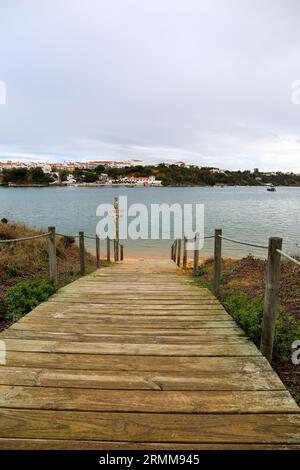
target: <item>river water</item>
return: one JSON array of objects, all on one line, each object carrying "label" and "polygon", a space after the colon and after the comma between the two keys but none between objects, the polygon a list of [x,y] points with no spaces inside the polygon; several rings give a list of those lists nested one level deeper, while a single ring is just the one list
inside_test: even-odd
[{"label": "river water", "polygon": [[[133,203],[143,203],[149,208],[151,204],[204,204],[204,221],[205,235],[212,235],[215,228],[221,227],[225,236],[265,245],[269,236],[281,236],[284,241],[284,248],[293,254],[299,254],[300,248],[300,188],[279,187],[276,192],[267,192],[265,187],[166,187],[156,188],[152,187],[116,188],[104,187],[88,188],[84,187],[16,188],[2,188],[0,190],[0,218],[5,217],[10,221],[23,223],[29,226],[46,229],[50,225],[54,225],[59,233],[76,234],[81,230],[90,235],[94,235],[99,217],[96,216],[96,209],[100,203],[113,203],[114,195],[127,196],[129,205]],[[159,256],[169,256],[171,240],[153,240],[149,239],[136,241],[124,240],[125,255],[129,257],[136,256],[154,257]],[[265,256],[265,250],[234,244],[224,241],[223,246],[223,256],[239,257],[250,253],[257,256]],[[202,251],[202,256],[211,256],[213,247],[213,240],[207,240]],[[88,247],[93,250],[93,240],[87,240]]]}]

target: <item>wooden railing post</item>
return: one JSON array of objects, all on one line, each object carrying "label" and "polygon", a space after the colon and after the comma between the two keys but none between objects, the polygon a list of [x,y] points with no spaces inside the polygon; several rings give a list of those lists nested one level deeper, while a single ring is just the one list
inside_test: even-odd
[{"label": "wooden railing post", "polygon": [[100,258],[100,240],[97,234],[96,235],[96,256],[97,268],[100,268],[100,263],[101,265]]},{"label": "wooden railing post", "polygon": [[171,260],[173,260],[173,256],[174,246],[174,241],[171,247]]},{"label": "wooden railing post", "polygon": [[80,259],[80,275],[83,276],[85,275],[85,256],[84,237],[84,232],[80,231],[82,232],[79,232],[79,241]]},{"label": "wooden railing post", "polygon": [[194,253],[193,270],[193,274],[195,275],[197,273],[199,261],[199,256],[198,241],[199,235],[197,232],[195,235],[195,242]]},{"label": "wooden railing post", "polygon": [[280,268],[281,256],[277,250],[282,250],[282,239],[277,237],[271,237],[269,240],[266,279],[264,306],[261,340],[260,348],[262,353],[270,363],[272,361],[274,337],[275,330],[276,314],[280,281]]},{"label": "wooden railing post", "polygon": [[124,259],[124,248],[122,243],[120,246],[120,260],[123,261]]},{"label": "wooden railing post", "polygon": [[117,196],[114,197],[115,218],[115,233],[114,252],[114,259],[115,261],[119,261],[119,197]]},{"label": "wooden railing post", "polygon": [[107,238],[107,262],[110,262],[110,239],[108,235]]},{"label": "wooden railing post", "polygon": [[53,283],[54,287],[57,287],[58,281],[57,269],[56,254],[55,232],[55,227],[51,226],[47,228],[49,233],[50,231],[50,235],[48,237],[48,243],[49,265],[49,277],[51,282]]},{"label": "wooden railing post", "polygon": [[180,267],[181,255],[181,239],[178,239],[178,243],[177,256],[177,266]]},{"label": "wooden railing post", "polygon": [[177,245],[177,238],[174,242],[173,257],[173,261],[176,262]]},{"label": "wooden railing post", "polygon": [[187,266],[187,238],[188,237],[184,236],[183,243],[183,269],[186,270]]},{"label": "wooden railing post", "polygon": [[218,296],[219,292],[221,276],[221,268],[222,246],[222,238],[221,240],[222,233],[222,229],[215,229],[214,248],[214,269],[213,290],[215,295]]},{"label": "wooden railing post", "polygon": [[118,242],[115,238],[114,240],[114,261],[117,262],[118,260]]}]

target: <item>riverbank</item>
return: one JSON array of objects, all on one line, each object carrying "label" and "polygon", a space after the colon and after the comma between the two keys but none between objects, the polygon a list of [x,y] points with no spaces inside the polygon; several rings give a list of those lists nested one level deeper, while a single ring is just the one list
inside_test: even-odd
[{"label": "riverbank", "polygon": [[[255,343],[259,346],[263,308],[263,301],[265,286],[266,260],[249,256],[238,260],[228,259],[222,259],[222,270],[220,298],[226,309]],[[300,339],[300,275],[299,268],[290,262],[282,261],[281,270],[281,281],[279,295],[279,313],[276,326],[274,351],[272,365],[282,380],[289,389],[298,403],[300,405],[300,365],[294,365],[291,360],[293,351],[292,342]],[[207,259],[199,269],[198,274],[194,282],[201,286],[212,287],[211,282],[213,274],[213,259]]]},{"label": "riverbank", "polygon": [[[33,308],[34,304],[39,300],[45,300],[45,296],[52,293],[52,287],[48,281],[49,268],[48,265],[48,240],[44,238],[11,244],[0,244],[0,330],[5,328],[17,318],[12,318],[12,311],[23,313],[27,310]],[[79,277],[79,250],[73,237],[56,237],[57,247],[57,260],[59,287],[68,283]],[[31,229],[20,224],[0,223],[0,240],[15,239],[37,235],[43,232],[37,230]],[[86,261],[87,273],[96,269],[96,259],[92,254],[86,253]]]},{"label": "riverbank", "polygon": [[[79,188],[218,188],[222,189],[227,188],[249,187],[258,188],[264,188],[267,190],[268,186],[265,184],[226,184],[222,185],[216,184],[212,185],[206,184],[189,184],[185,183],[171,184],[149,184],[115,183],[111,184],[99,183],[94,183],[58,184],[1,184],[0,182],[0,187],[5,188],[74,188],[78,187]],[[277,184],[275,188],[300,188],[300,183],[296,183],[292,185],[281,184]]]},{"label": "riverbank", "polygon": [[50,184],[71,183],[82,184],[89,183],[120,184],[132,184],[137,185],[145,183],[149,186],[153,183],[158,185],[167,186],[193,187],[202,186],[262,186],[266,185],[283,186],[300,186],[300,174],[278,172],[260,172],[257,168],[253,171],[247,170],[230,170],[208,167],[200,167],[192,165],[186,165],[182,162],[175,164],[141,165],[127,165],[119,167],[93,162],[86,164],[73,163],[61,166],[49,163],[40,167],[24,166],[19,162],[15,162],[16,167],[11,165],[7,168],[3,164],[0,176],[0,183],[7,184]]}]

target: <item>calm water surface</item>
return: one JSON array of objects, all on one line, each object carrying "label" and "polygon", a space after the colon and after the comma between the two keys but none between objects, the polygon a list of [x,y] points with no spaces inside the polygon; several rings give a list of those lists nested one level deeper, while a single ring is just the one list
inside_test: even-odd
[{"label": "calm water surface", "polygon": [[[95,233],[96,225],[99,219],[96,215],[96,208],[101,203],[112,203],[115,195],[128,195],[128,203],[142,203],[148,206],[152,203],[184,204],[191,203],[203,203],[205,208],[205,235],[212,235],[215,227],[222,227],[224,235],[266,245],[268,236],[281,236],[284,240],[284,247],[291,253],[298,254],[300,250],[300,188],[278,188],[276,193],[267,192],[264,187],[239,187],[217,188],[200,187],[166,188],[72,188],[0,188],[0,218],[5,217],[11,221],[19,222],[39,228],[45,228],[53,224],[60,233],[77,234],[80,229],[91,235]],[[126,256],[154,256],[169,255],[170,241],[140,240],[136,242],[124,241]],[[250,253],[263,256],[265,251],[224,242],[224,256],[242,256]],[[202,252],[206,257],[212,253],[212,241],[207,241]],[[93,242],[89,241],[90,248]]]}]

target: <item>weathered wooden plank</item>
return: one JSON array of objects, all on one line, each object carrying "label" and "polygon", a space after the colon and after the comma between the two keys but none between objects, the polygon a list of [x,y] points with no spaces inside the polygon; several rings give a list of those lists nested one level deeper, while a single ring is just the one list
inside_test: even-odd
[{"label": "weathered wooden plank", "polygon": [[[184,296],[164,295],[149,295],[143,294],[139,295],[120,294],[118,293],[112,297],[110,294],[102,294],[99,296],[95,296],[98,304],[100,299],[104,303],[111,302],[115,304],[119,304],[121,303],[126,307],[126,301],[137,301],[138,303],[161,304],[168,304],[169,301],[172,306],[174,304],[199,305],[203,304],[208,305],[212,304],[216,305],[220,305],[220,303],[213,299],[209,298],[199,298],[194,295]],[[71,303],[68,299],[73,296],[68,296],[51,298],[51,302],[55,304],[61,304],[63,300],[67,305]],[[81,303],[85,305],[84,294],[83,294],[82,298],[78,298],[77,302],[79,306]],[[46,301],[45,305],[51,303]]]},{"label": "weathered wooden plank", "polygon": [[283,390],[284,388],[277,376],[271,371],[260,374],[256,372],[224,372],[220,371],[217,375],[208,371],[183,372],[185,371],[168,372],[122,371],[97,371],[94,363],[94,370],[87,360],[85,365],[91,369],[78,369],[84,366],[84,360],[78,363],[73,360],[70,365],[74,369],[56,368],[54,363],[50,364],[51,369],[46,369],[46,364],[43,364],[43,368],[25,367],[11,367],[1,368],[0,384],[6,385],[54,387],[88,388],[118,390],[149,390],[164,391],[195,390],[210,391],[214,390],[229,391],[253,390],[270,391]]},{"label": "weathered wooden plank", "polygon": [[126,344],[114,343],[93,343],[75,342],[22,340],[8,338],[4,340],[6,349],[8,351],[51,352],[57,352],[79,354],[96,354],[107,355],[111,354],[132,355],[137,355],[178,356],[253,356],[262,354],[250,341],[244,344],[234,343],[223,343],[213,344],[207,343],[182,345],[182,344],[175,345],[169,344],[134,344],[130,343]]},{"label": "weathered wooden plank", "polygon": [[266,372],[272,372],[277,381],[281,383],[276,375],[264,360],[263,356],[225,357],[213,357],[209,356],[205,357],[169,356],[135,356],[113,355],[78,354],[62,353],[49,353],[43,354],[36,352],[23,352],[7,351],[6,358],[6,365],[0,368],[3,374],[6,366],[31,366],[41,367],[83,369],[111,371],[146,371],[155,372],[159,371],[186,372],[206,372],[218,374],[227,373],[237,373],[262,375]]},{"label": "weathered wooden plank", "polygon": [[28,439],[0,438],[0,449],[3,450],[89,450],[122,450],[120,451],[129,450],[193,450],[300,450],[300,444],[257,444],[246,443],[242,444],[230,443],[221,443],[215,444],[207,443],[203,444],[195,443],[177,443],[165,442],[161,443],[155,442],[128,442],[122,441],[116,442],[110,441],[88,440],[77,440],[64,439],[60,440],[50,439]]},{"label": "weathered wooden plank", "polygon": [[[154,318],[152,317],[147,319],[147,317],[143,319],[113,317],[102,319],[100,317],[94,320],[89,320],[88,325],[84,317],[70,319],[66,318],[59,318],[59,316],[55,318],[49,319],[43,323],[51,326],[55,326],[59,329],[61,325],[70,325],[70,327],[77,324],[77,330],[84,331],[85,326],[89,329],[94,331],[99,327],[99,331],[103,331],[102,327],[113,325],[117,328],[122,327],[135,328],[152,328],[152,330],[160,330],[168,326],[172,329],[185,329],[183,328],[192,329],[190,328],[200,329],[231,328],[235,326],[235,322],[229,319],[224,321],[220,320],[200,320],[196,321],[180,320]],[[40,323],[42,318],[37,319],[37,323],[33,318],[25,317],[19,321],[22,326],[29,324]]]},{"label": "weathered wooden plank", "polygon": [[[67,311],[75,308],[78,309],[87,309],[87,303],[89,304],[88,308],[90,309],[94,308],[100,310],[101,307],[112,308],[118,308],[123,310],[135,308],[161,309],[172,310],[173,308],[181,310],[198,310],[209,309],[216,310],[220,309],[225,310],[218,302],[212,301],[174,301],[168,300],[164,301],[158,300],[154,301],[147,299],[140,300],[138,299],[135,300],[131,298],[127,299],[120,299],[116,301],[113,299],[105,301],[100,295],[97,301],[93,302],[76,302],[61,300],[61,302],[46,302],[35,308],[33,311],[37,311],[50,309],[63,308]],[[126,304],[126,301],[130,302],[130,305]]]},{"label": "weathered wooden plank", "polygon": [[76,313],[80,314],[85,313],[95,314],[98,315],[104,312],[107,315],[114,314],[125,315],[131,315],[136,313],[140,315],[173,316],[190,315],[188,316],[203,315],[214,315],[223,314],[230,318],[232,318],[223,307],[216,305],[207,305],[209,306],[201,305],[197,306],[191,305],[186,307],[179,305],[166,306],[154,305],[129,305],[125,308],[118,304],[106,305],[108,304],[96,304],[87,302],[86,305],[68,304],[65,309],[63,303],[59,305],[57,304],[54,305],[48,304],[41,308],[37,308],[23,318],[28,318],[40,314],[42,315],[48,313],[63,313],[67,315]]},{"label": "weathered wooden plank", "polygon": [[[170,285],[171,287],[176,285],[181,286],[187,286],[192,287],[197,289],[198,287],[193,283],[193,279],[189,277],[184,276],[178,276],[178,274],[173,277],[169,278],[169,272],[167,275],[168,277],[163,277],[162,275],[154,274],[154,275],[138,273],[127,273],[126,271],[122,273],[118,273],[114,271],[109,277],[97,276],[91,277],[87,276],[83,279],[79,279],[61,288],[67,290],[68,288],[72,288],[77,285],[82,286],[108,285],[111,284],[116,280],[122,285],[126,285],[130,284],[130,281],[133,280],[142,285]],[[204,294],[212,294],[210,290],[206,288],[199,287],[199,291]]]},{"label": "weathered wooden plank", "polygon": [[92,321],[108,323],[117,323],[120,321],[134,323],[157,321],[160,323],[167,323],[171,321],[179,322],[186,321],[208,321],[213,320],[214,322],[219,321],[232,321],[232,318],[225,312],[219,311],[215,312],[215,315],[207,314],[198,315],[197,312],[190,313],[186,312],[181,313],[179,312],[173,312],[173,315],[162,314],[164,313],[159,311],[159,314],[154,313],[148,311],[148,315],[144,312],[135,311],[131,312],[110,311],[99,313],[87,313],[83,314],[82,312],[66,313],[57,311],[59,312],[37,312],[31,315],[30,319],[41,321],[45,320],[45,321],[53,319],[56,320],[65,319],[71,321],[82,321],[83,319],[87,322],[91,320]]},{"label": "weathered wooden plank", "polygon": [[[77,342],[96,342],[131,343],[142,343],[146,344],[150,343],[155,344],[177,344],[210,343],[231,343],[248,344],[248,339],[244,336],[238,336],[234,335],[228,336],[222,334],[192,335],[188,336],[182,335],[173,336],[155,335],[121,334],[123,335],[113,334],[109,335],[93,333],[89,334],[79,333],[63,333],[55,331],[46,331],[44,332],[37,330],[30,331],[13,329],[9,329],[1,335],[1,338],[16,338],[23,339],[46,340],[53,340]],[[227,331],[225,329],[221,331]]]},{"label": "weathered wooden plank", "polygon": [[188,443],[192,442],[205,443],[279,443],[300,444],[299,428],[300,424],[300,415],[294,414],[200,414],[119,413],[66,411],[30,410],[21,410],[2,408],[0,412],[0,437],[27,438],[36,438],[37,432],[40,438],[61,439],[85,439],[142,442],[169,442]]},{"label": "weathered wooden plank", "polygon": [[183,336],[202,336],[215,334],[224,337],[231,336],[229,337],[244,336],[246,335],[240,328],[235,325],[231,327],[222,328],[195,328],[191,329],[187,328],[164,328],[158,329],[151,326],[146,328],[130,326],[131,327],[108,326],[101,326],[96,329],[88,324],[83,325],[70,322],[66,324],[61,322],[52,321],[43,322],[31,321],[31,317],[25,322],[18,322],[14,324],[8,329],[1,333],[0,332],[0,337],[6,335],[6,333],[17,330],[38,332],[76,333],[91,334],[141,335],[145,337],[148,335],[153,335],[158,336],[162,335]]},{"label": "weathered wooden plank", "polygon": [[[146,289],[142,287],[134,287],[133,291],[135,294],[140,293],[156,296],[156,295],[167,294],[171,295],[174,294],[178,295],[180,293],[185,295],[194,293],[198,294],[197,290],[188,286],[187,287],[183,286],[183,287],[178,286],[173,288],[160,287],[153,286]],[[48,301],[64,298],[75,298],[80,299],[81,293],[80,294],[77,289],[74,291],[70,291],[58,292],[50,297]],[[96,298],[100,295],[109,295],[113,296],[115,292],[113,288],[104,288],[99,286],[98,292],[89,292],[89,288],[84,290],[86,296],[92,297],[96,297]],[[130,286],[126,287],[117,289],[119,294],[123,293],[126,294],[130,288]],[[207,300],[211,300],[210,296]]]},{"label": "weathered wooden plank", "polygon": [[[77,295],[64,295],[57,297],[49,298],[48,303],[53,303],[51,302],[60,303],[64,302],[67,303],[80,303],[82,300],[83,295],[85,299],[85,304],[89,303],[94,304],[104,304],[107,302],[109,305],[109,296],[113,297],[113,293],[110,294],[105,298],[101,296],[101,292],[99,292],[98,295],[85,293],[81,296]],[[201,302],[200,300],[196,303],[191,301],[187,301],[186,304],[187,306],[191,306],[196,305],[200,306],[202,305],[206,307],[212,306],[216,306],[221,307],[220,303],[213,300],[207,299],[208,300],[203,299]],[[168,305],[168,301],[160,301],[157,295],[157,301],[153,299],[153,300],[146,299],[134,301],[135,305],[151,305]],[[171,303],[171,305],[185,305],[186,302],[181,300],[177,302]],[[119,305],[121,303],[116,301],[112,303]],[[123,299],[123,305],[126,305],[125,301]],[[153,297],[156,294],[153,292]]]},{"label": "weathered wooden plank", "polygon": [[134,412],[159,413],[172,413],[175,409],[177,413],[272,413],[290,413],[288,412],[299,413],[300,409],[287,391],[204,391],[165,391],[161,393],[156,391],[116,390],[83,389],[73,388],[10,386],[0,385],[0,407],[30,409],[72,410],[91,411]]},{"label": "weathered wooden plank", "polygon": [[[132,288],[133,292],[144,291],[155,291],[157,287],[160,292],[176,291],[184,293],[191,292],[199,293],[198,287],[191,283],[187,283],[175,282],[173,284],[169,283],[165,283],[162,281],[155,283],[150,282],[148,283],[144,283],[138,279],[136,286],[132,286],[131,280],[131,276],[129,276],[124,273],[124,276],[127,276],[128,282],[126,283],[120,283],[120,290],[127,290],[127,288]],[[76,287],[80,288],[85,285],[81,282],[78,286],[71,284],[60,289],[56,295],[58,295],[61,293],[72,292],[76,292]],[[101,291],[104,290],[113,290],[113,282],[105,284],[106,283],[99,282],[97,285]],[[212,295],[208,293],[210,292],[206,292],[207,295]],[[87,286],[91,286],[88,283]],[[205,294],[204,292],[201,293]]]},{"label": "weathered wooden plank", "polygon": [[226,314],[226,316],[232,318],[222,307],[216,306],[198,306],[195,308],[194,306],[185,308],[182,306],[169,306],[166,308],[157,305],[153,306],[136,306],[134,305],[124,308],[118,305],[112,305],[108,306],[104,304],[91,304],[91,308],[89,303],[85,304],[85,308],[74,303],[74,309],[70,305],[66,309],[61,305],[56,305],[53,307],[47,305],[42,309],[37,309],[31,312],[30,317],[38,314],[53,313],[61,313],[70,314],[75,313],[82,314],[83,312],[100,315],[103,311],[107,315],[115,313],[121,315],[130,315],[134,312],[141,315],[174,316],[187,315],[191,316],[202,315]]}]

